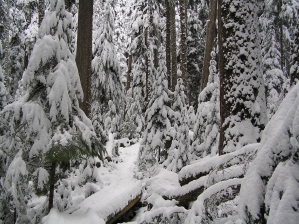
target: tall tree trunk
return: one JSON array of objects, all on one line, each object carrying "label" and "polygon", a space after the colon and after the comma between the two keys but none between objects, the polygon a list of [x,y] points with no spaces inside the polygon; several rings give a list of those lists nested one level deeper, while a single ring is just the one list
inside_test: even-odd
[{"label": "tall tree trunk", "polygon": [[[267,121],[266,110],[264,80],[260,64],[261,58],[260,43],[258,30],[257,5],[256,1],[252,0],[236,1],[227,0],[219,2],[223,4],[219,8],[221,15],[219,18],[220,29],[219,30],[219,45],[220,61],[219,65],[220,75],[220,103],[221,107],[220,112],[221,122],[219,151],[219,155],[238,150],[248,144],[259,142],[261,137],[261,133]],[[242,14],[236,13],[242,11]]]},{"label": "tall tree trunk", "polygon": [[[211,57],[211,53],[213,46],[214,41],[216,36],[216,25],[217,5],[217,0],[212,0],[210,1],[209,18],[207,30],[206,41],[205,53],[204,56],[204,61],[202,77],[201,86],[201,91],[206,87],[208,80],[209,73],[209,69]],[[219,0],[218,3],[219,5]]]},{"label": "tall tree trunk", "polygon": [[49,194],[49,205],[48,210],[50,211],[52,207],[53,209],[54,194],[55,180],[55,176],[56,162],[52,162],[51,164],[49,181],[50,186],[48,187],[50,187]]},{"label": "tall tree trunk", "polygon": [[169,0],[166,0],[166,59],[167,75],[168,83],[168,87],[170,90],[172,85],[171,80],[172,73],[171,70],[171,37],[170,26],[171,28],[170,22],[171,24],[170,17],[170,5]]},{"label": "tall tree trunk", "polygon": [[38,0],[38,21],[39,27],[40,27],[42,20],[43,20],[45,11],[45,7],[44,0]]},{"label": "tall tree trunk", "polygon": [[[218,0],[218,7],[217,11],[218,23],[218,51],[219,49],[218,57],[219,61],[218,62],[219,73],[220,91],[220,119],[219,142],[218,151],[219,155],[222,155],[223,153],[224,134],[224,130],[222,125],[224,122],[224,107],[223,103],[224,99],[224,87],[223,83],[224,79],[224,66],[223,59],[224,61],[223,48],[223,39],[222,35],[223,23],[221,16],[221,10],[222,0]],[[214,2],[214,0],[211,1]]]},{"label": "tall tree trunk", "polygon": [[92,70],[91,72],[92,50],[92,30],[93,8],[93,0],[80,0],[79,3],[78,27],[77,46],[76,62],[77,64],[84,96],[83,102],[80,102],[80,106],[87,116],[90,117],[91,107],[91,78]]},{"label": "tall tree trunk", "polygon": [[146,69],[145,73],[146,71],[146,93],[145,100],[148,104],[149,101],[150,91],[150,79],[149,62],[149,41],[148,39],[149,35],[149,31],[148,27],[146,27],[144,33],[144,40],[146,48],[145,61]]},{"label": "tall tree trunk", "polygon": [[176,34],[175,17],[176,13],[175,12],[175,4],[174,0],[170,0],[170,5],[169,3],[170,11],[170,32],[171,38],[170,36],[171,42],[171,64],[172,70],[171,68],[172,76],[171,74],[172,84],[172,91],[174,91],[177,83],[177,63],[176,38]]},{"label": "tall tree trunk", "polygon": [[186,42],[187,34],[187,25],[186,21],[187,17],[186,12],[186,0],[180,0],[180,24],[181,28],[180,33],[180,49],[180,69],[182,73],[182,77],[185,88],[186,94],[188,96],[187,92],[188,92],[187,86],[188,88],[187,81],[187,46]]},{"label": "tall tree trunk", "polygon": [[127,72],[127,76],[126,91],[128,91],[130,89],[131,81],[132,63],[132,53],[130,53],[127,60],[128,69]]}]

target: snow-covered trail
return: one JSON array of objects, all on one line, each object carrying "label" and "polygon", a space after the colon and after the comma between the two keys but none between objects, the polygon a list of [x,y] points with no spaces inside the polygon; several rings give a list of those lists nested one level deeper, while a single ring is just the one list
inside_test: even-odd
[{"label": "snow-covered trail", "polygon": [[137,159],[139,148],[139,142],[131,146],[119,149],[120,152],[119,161],[115,166],[115,168],[110,170],[109,173],[100,173],[101,178],[104,184],[104,186],[101,190],[87,198],[79,204],[67,210],[67,213],[75,215],[86,215],[91,209],[99,215],[102,219],[106,220],[109,215],[117,213],[119,211],[127,205],[127,203],[141,193],[141,181],[135,179],[134,174],[135,162]]}]

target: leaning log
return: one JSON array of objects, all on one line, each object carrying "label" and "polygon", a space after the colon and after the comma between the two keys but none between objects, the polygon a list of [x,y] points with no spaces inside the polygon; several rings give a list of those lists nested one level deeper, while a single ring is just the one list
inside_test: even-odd
[{"label": "leaning log", "polygon": [[128,202],[127,206],[126,206],[121,210],[114,214],[110,214],[107,218],[107,219],[106,223],[108,224],[112,224],[116,222],[118,219],[132,208],[133,208],[134,205],[139,202],[141,198],[141,194],[138,195],[133,199]]}]

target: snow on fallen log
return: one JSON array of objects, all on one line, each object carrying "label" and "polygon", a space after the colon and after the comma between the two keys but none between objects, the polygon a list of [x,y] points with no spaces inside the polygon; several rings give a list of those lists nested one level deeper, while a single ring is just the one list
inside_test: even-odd
[{"label": "snow on fallen log", "polygon": [[226,168],[238,164],[243,164],[253,159],[260,145],[259,143],[254,143],[256,144],[251,144],[243,147],[242,149],[220,156],[206,157],[190,165],[184,167],[179,173],[179,181],[182,186],[185,185],[194,180],[207,175],[213,170],[218,167]]},{"label": "snow on fallen log", "polygon": [[185,223],[201,223],[203,218],[205,218],[207,214],[207,209],[210,209],[205,206],[205,202],[211,198],[215,195],[219,193],[221,194],[220,199],[219,197],[217,201],[221,203],[224,203],[230,200],[233,200],[239,192],[242,180],[241,178],[233,178],[235,179],[231,179],[217,183],[206,189],[197,199],[193,204],[191,208],[185,221]]},{"label": "snow on fallen log", "polygon": [[180,220],[181,222],[186,219],[187,210],[181,207],[175,207],[177,206],[173,207],[162,207],[148,211],[142,214],[136,221],[141,224],[154,223],[179,223]]},{"label": "snow on fallen log", "polygon": [[190,182],[186,185],[164,192],[163,197],[166,199],[174,199],[178,202],[177,206],[184,206],[186,209],[189,205],[189,203],[195,201],[200,194],[207,188],[217,183],[222,181],[227,180],[234,178],[241,178],[245,175],[245,170],[243,165],[234,165],[223,170],[217,171],[210,174],[206,176],[204,176]]},{"label": "snow on fallen log", "polygon": [[108,223],[110,223],[110,220],[114,221],[127,211],[132,207],[139,201],[141,196],[142,190],[141,181],[131,183],[121,183],[116,186],[111,185],[108,187],[103,189],[87,198],[82,202],[78,205],[66,211],[68,214],[78,215],[86,213],[87,210],[90,209],[94,210],[98,215]]},{"label": "snow on fallen log", "polygon": [[42,224],[80,224],[84,223],[93,224],[105,224],[105,221],[98,216],[92,209],[87,209],[87,211],[81,215],[73,215],[62,213],[61,213],[56,209],[52,208],[54,209],[51,209],[50,213],[42,219]]}]

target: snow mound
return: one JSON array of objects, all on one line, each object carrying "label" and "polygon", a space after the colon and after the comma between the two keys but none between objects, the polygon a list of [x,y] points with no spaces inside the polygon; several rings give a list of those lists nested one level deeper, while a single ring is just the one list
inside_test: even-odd
[{"label": "snow mound", "polygon": [[96,213],[96,212],[91,209],[88,209],[84,214],[80,215],[73,215],[62,213],[61,213],[56,209],[51,209],[50,213],[45,217],[42,220],[42,224],[80,224],[84,223],[93,224],[105,224],[105,221],[99,217]]}]

